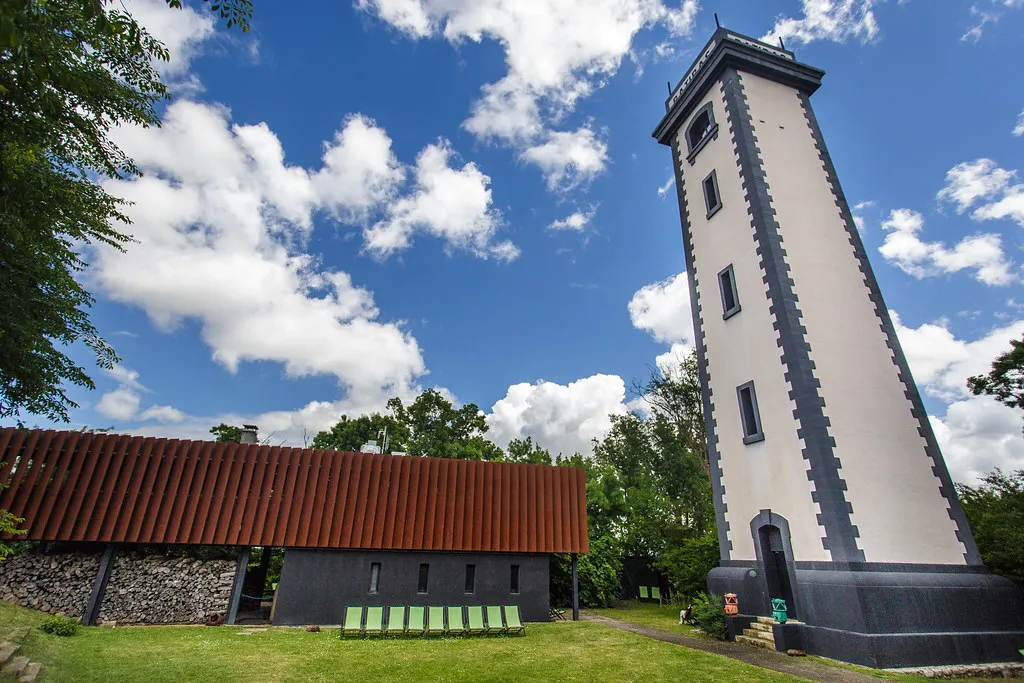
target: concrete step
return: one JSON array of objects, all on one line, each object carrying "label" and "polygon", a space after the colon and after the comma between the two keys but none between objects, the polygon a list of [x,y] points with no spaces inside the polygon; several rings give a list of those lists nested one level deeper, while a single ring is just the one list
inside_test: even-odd
[{"label": "concrete step", "polygon": [[17,656],[6,663],[0,670],[0,675],[13,677],[17,677],[21,675],[29,663],[29,658],[24,656]]},{"label": "concrete step", "polygon": [[765,632],[772,633],[772,628],[770,624],[763,623],[759,622],[754,622],[750,625],[750,629]]},{"label": "concrete step", "polygon": [[18,680],[19,683],[34,683],[34,682],[44,666],[38,662],[30,662],[25,668]]},{"label": "concrete step", "polygon": [[759,616],[755,619],[757,619],[757,623],[766,625],[770,626],[776,623],[772,617],[764,616]]},{"label": "concrete step", "polygon": [[0,667],[6,664],[9,660],[19,648],[19,645],[5,641],[0,642]]},{"label": "concrete step", "polygon": [[743,629],[743,635],[749,637],[753,637],[760,638],[773,643],[774,645],[774,636],[772,632],[768,632],[752,629]]},{"label": "concrete step", "polygon": [[744,635],[740,635],[736,637],[736,641],[748,645],[771,650],[775,650],[774,642],[770,642],[761,638],[751,637]]}]

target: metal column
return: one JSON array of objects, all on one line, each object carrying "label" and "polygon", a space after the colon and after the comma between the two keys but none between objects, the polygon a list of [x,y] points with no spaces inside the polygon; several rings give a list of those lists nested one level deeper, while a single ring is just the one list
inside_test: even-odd
[{"label": "metal column", "polygon": [[579,621],[579,594],[577,553],[572,553],[571,558],[572,588],[572,601],[573,621]]},{"label": "metal column", "polygon": [[235,624],[238,610],[242,594],[243,586],[249,561],[250,553],[250,548],[247,547],[243,549],[238,558],[235,575],[229,600],[229,606],[225,621],[226,624],[231,625]]},{"label": "metal column", "polygon": [[113,566],[116,553],[116,545],[110,542],[107,546],[101,559],[91,594],[82,618],[82,624],[87,625],[94,625],[98,616],[105,592]]}]

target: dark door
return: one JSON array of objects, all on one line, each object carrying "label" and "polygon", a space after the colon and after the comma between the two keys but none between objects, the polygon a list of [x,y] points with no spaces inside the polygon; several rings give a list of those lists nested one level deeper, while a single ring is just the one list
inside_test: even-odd
[{"label": "dark door", "polygon": [[781,533],[777,526],[762,526],[758,531],[761,548],[761,554],[764,564],[764,574],[770,598],[781,598],[785,600],[787,608],[787,614],[789,618],[796,618],[795,607],[789,573]]}]

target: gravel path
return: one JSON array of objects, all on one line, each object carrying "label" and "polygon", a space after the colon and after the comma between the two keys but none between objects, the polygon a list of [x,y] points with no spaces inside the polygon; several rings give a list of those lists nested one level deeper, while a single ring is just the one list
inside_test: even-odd
[{"label": "gravel path", "polygon": [[792,657],[776,652],[735,643],[675,634],[655,628],[616,620],[611,618],[582,612],[581,619],[597,623],[657,640],[720,655],[750,664],[787,674],[825,683],[878,683],[879,679],[874,677],[838,667],[834,667],[801,657]]}]

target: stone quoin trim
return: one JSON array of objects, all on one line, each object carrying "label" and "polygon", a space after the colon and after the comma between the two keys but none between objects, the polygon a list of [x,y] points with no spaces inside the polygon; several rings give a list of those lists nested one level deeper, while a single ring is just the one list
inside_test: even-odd
[{"label": "stone quoin trim", "polygon": [[729,538],[729,523],[726,517],[727,508],[721,463],[721,455],[718,448],[717,426],[714,417],[714,406],[707,358],[702,315],[698,292],[699,287],[694,262],[693,244],[689,234],[690,228],[682,167],[682,153],[677,134],[672,141],[671,146],[684,248],[684,258],[691,298],[691,311],[694,328],[694,340],[697,357],[698,372],[701,385],[706,438],[712,489],[721,559],[728,560],[733,546]]},{"label": "stone quoin trim", "polygon": [[949,515],[956,525],[956,537],[963,544],[965,561],[970,565],[983,565],[982,560],[935,437],[916,384],[913,378],[869,261],[859,232],[853,220],[852,214],[807,95],[799,92],[798,97],[805,115],[815,146],[819,153],[827,180],[832,190],[839,213],[849,238],[866,286],[888,346],[893,354],[893,363],[897,367],[899,379],[905,388],[905,395],[910,403],[911,415],[918,420],[920,436],[925,440],[925,453],[933,462],[932,471],[939,481],[939,492],[947,501]]},{"label": "stone quoin trim", "polygon": [[741,78],[735,68],[727,68],[721,78],[721,88],[725,104],[725,117],[730,130],[753,229],[753,235],[770,304],[769,311],[775,320],[785,379],[791,388],[788,396],[795,404],[794,416],[799,426],[797,435],[804,443],[802,454],[808,465],[807,475],[812,484],[812,499],[819,507],[818,523],[825,533],[821,543],[835,561],[865,561],[864,554],[856,545],[857,530],[851,519],[852,507],[845,497],[846,483],[840,476],[841,464],[833,453],[834,440],[829,431],[830,422],[824,412],[824,402],[819,392],[820,382],[815,376],[806,335],[777,221]]}]

